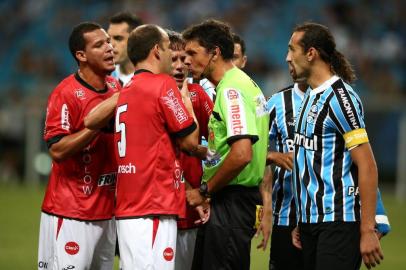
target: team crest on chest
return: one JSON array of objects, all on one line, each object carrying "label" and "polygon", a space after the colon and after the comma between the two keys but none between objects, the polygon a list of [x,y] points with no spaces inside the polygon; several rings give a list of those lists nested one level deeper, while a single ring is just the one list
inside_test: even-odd
[{"label": "team crest on chest", "polygon": [[317,105],[312,105],[308,114],[307,119],[307,123],[312,124],[314,123],[317,117],[319,109],[318,109]]},{"label": "team crest on chest", "polygon": [[83,89],[79,88],[80,89],[75,90],[75,94],[78,99],[82,100],[86,99],[85,92]]}]

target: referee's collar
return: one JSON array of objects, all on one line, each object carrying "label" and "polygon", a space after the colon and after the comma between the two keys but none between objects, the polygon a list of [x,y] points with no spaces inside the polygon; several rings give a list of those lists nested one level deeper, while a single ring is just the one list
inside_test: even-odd
[{"label": "referee's collar", "polygon": [[324,91],[330,87],[331,87],[331,85],[339,79],[341,79],[338,76],[334,75],[329,79],[327,80],[326,81],[316,88],[310,91],[310,95],[315,95]]}]

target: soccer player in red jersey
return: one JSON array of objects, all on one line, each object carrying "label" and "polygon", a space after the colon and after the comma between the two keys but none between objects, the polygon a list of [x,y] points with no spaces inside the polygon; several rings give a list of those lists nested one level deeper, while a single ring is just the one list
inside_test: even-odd
[{"label": "soccer player in red jersey", "polygon": [[73,30],[69,39],[70,50],[79,67],[78,71],[64,79],[54,90],[49,97],[47,109],[44,138],[49,148],[49,152],[53,160],[52,169],[42,208],[39,243],[38,260],[38,268],[59,269],[69,267],[77,269],[112,269],[116,237],[114,221],[112,219],[114,208],[114,195],[117,167],[113,153],[113,134],[96,130],[91,130],[84,127],[83,118],[91,110],[102,101],[113,95],[120,87],[119,83],[108,75],[114,70],[113,49],[106,31],[100,25],[90,22],[78,24]]},{"label": "soccer player in red jersey", "polygon": [[[186,218],[178,221],[178,227],[177,244],[175,260],[175,270],[191,270],[198,223],[204,223],[207,219],[208,211],[206,214],[205,220],[201,220],[200,216],[193,206],[187,206]],[[200,128],[199,145],[202,137],[208,139],[208,121],[213,107],[213,103],[202,87],[198,84],[188,84],[188,88],[193,107],[194,112]],[[185,43],[180,34],[173,31],[167,31],[170,39],[170,48],[172,51],[172,74],[177,83],[178,88],[181,89],[186,78],[188,68],[185,62],[186,55],[185,48]],[[180,158],[181,166],[183,170],[183,175],[187,184],[194,188],[199,188],[203,172],[202,165],[202,160],[185,152],[180,152]]]},{"label": "soccer player in red jersey", "polygon": [[93,128],[104,126],[115,112],[115,135],[116,155],[118,162],[118,173],[116,215],[122,267],[126,269],[174,269],[174,259],[176,248],[177,225],[176,218],[185,216],[186,209],[184,183],[178,153],[178,145],[182,150],[194,153],[198,150],[198,138],[199,134],[186,84],[179,90],[175,80],[168,75],[172,73],[172,58],[169,38],[166,32],[156,25],[143,25],[135,29],[130,35],[128,42],[128,55],[137,70],[130,82],[120,93],[99,106],[86,120],[86,126]]}]

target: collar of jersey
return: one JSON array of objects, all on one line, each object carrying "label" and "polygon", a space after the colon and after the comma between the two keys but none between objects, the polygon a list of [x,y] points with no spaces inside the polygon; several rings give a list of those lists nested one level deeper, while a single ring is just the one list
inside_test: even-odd
[{"label": "collar of jersey", "polygon": [[327,89],[335,82],[340,78],[334,74],[330,79],[326,80],[326,81],[316,88],[310,91],[310,95],[314,95],[324,91]]},{"label": "collar of jersey", "polygon": [[298,83],[294,83],[294,84],[293,88],[295,93],[303,99],[304,98],[304,94],[306,94],[300,90],[298,86]]},{"label": "collar of jersey", "polygon": [[89,84],[85,81],[79,76],[78,72],[77,71],[74,75],[75,79],[81,84],[88,89],[97,93],[102,94],[107,92],[108,90],[107,86],[105,86],[105,88],[101,90],[98,90]]},{"label": "collar of jersey", "polygon": [[135,75],[145,72],[152,73],[151,71],[144,69],[139,69],[135,71],[134,74]]},{"label": "collar of jersey", "polygon": [[224,76],[223,77],[218,84],[215,89],[217,93],[217,89],[219,88],[223,81],[225,81],[226,77],[231,76],[233,75],[231,74],[235,73],[233,72],[239,69],[236,67],[234,67],[225,72]]}]

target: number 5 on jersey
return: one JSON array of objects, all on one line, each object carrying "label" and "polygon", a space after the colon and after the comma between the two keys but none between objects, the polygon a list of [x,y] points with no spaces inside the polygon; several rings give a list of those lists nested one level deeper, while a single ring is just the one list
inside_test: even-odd
[{"label": "number 5 on jersey", "polygon": [[127,111],[127,104],[123,104],[125,105],[122,105],[117,108],[115,122],[115,132],[117,133],[121,133],[121,137],[117,144],[118,148],[119,157],[125,157],[126,153],[126,127],[125,123],[121,122],[120,121],[120,115],[125,112]]}]

